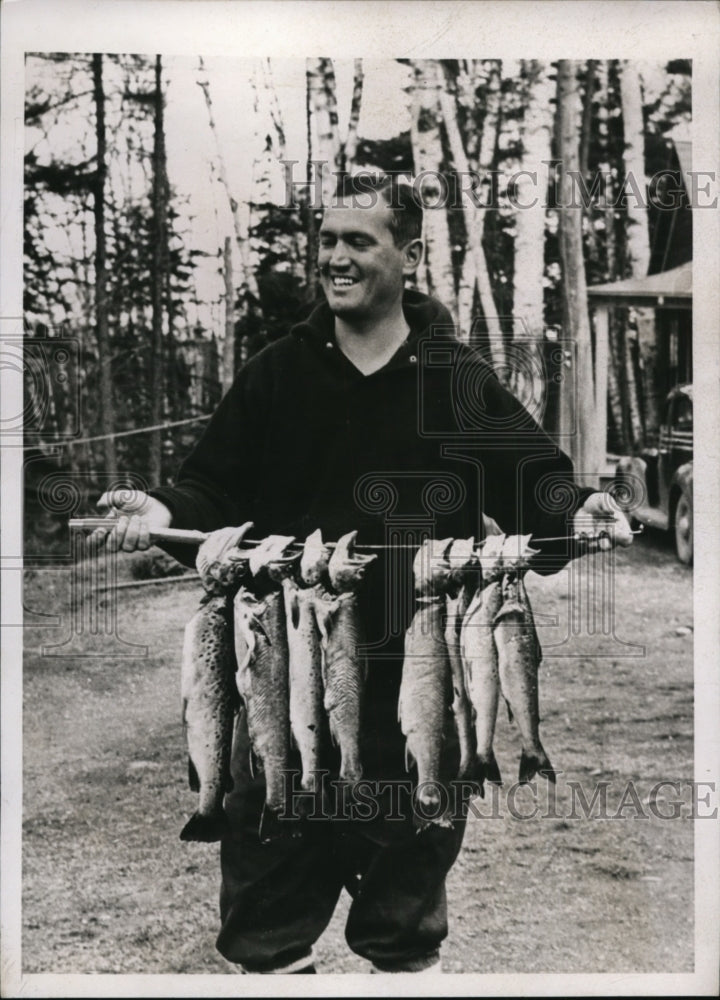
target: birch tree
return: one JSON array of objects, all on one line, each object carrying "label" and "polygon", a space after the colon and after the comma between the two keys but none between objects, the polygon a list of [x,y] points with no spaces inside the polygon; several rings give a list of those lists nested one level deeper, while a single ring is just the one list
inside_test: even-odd
[{"label": "birch tree", "polygon": [[[450,234],[447,211],[447,189],[443,190],[439,178],[443,176],[444,156],[440,127],[441,121],[438,92],[439,87],[434,60],[416,60],[411,63],[413,74],[411,120],[411,141],[416,179],[424,176],[420,189],[425,209],[424,218],[425,260],[422,275],[418,275],[419,283],[444,303],[458,320]],[[469,334],[469,326],[464,330]]]},{"label": "birch tree", "polygon": [[[152,323],[150,361],[150,421],[152,426],[157,426],[163,420],[165,397],[165,355],[163,342],[164,308],[166,297],[168,261],[167,212],[168,190],[164,127],[164,98],[162,86],[162,67],[161,56],[157,55],[155,60],[154,123],[152,198],[153,230],[151,273]],[[148,473],[152,482],[162,482],[162,431],[158,429],[150,432],[149,466]]]},{"label": "birch tree", "polygon": [[[475,196],[466,191],[462,199],[462,211],[466,230],[467,246],[473,261],[480,302],[487,328],[492,362],[498,371],[505,369],[505,351],[502,331],[496,309],[482,241],[482,213],[477,211],[479,206]],[[448,142],[456,173],[468,179],[471,173],[470,166],[458,123],[455,97],[447,90],[442,67],[438,64],[439,101]]]}]

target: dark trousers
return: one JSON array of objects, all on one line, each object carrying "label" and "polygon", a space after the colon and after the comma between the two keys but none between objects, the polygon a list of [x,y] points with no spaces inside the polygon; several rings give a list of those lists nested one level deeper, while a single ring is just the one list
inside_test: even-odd
[{"label": "dark trousers", "polygon": [[[248,765],[248,747],[241,712],[233,756],[234,790],[225,797],[232,831],[221,843],[221,929],[216,946],[225,957],[252,972],[272,971],[306,956],[329,923],[343,887],[353,896],[346,927],[346,939],[351,949],[383,971],[417,971],[437,961],[439,947],[448,932],[445,879],[460,850],[465,826],[464,789],[448,784],[447,803],[454,817],[450,828],[432,825],[418,832],[411,804],[412,784],[405,767],[404,741],[396,720],[399,669],[388,664],[369,678],[362,747],[366,782],[361,799],[345,799],[333,778],[336,762],[330,759],[326,805],[298,821],[287,820],[288,828],[299,834],[261,844],[258,833],[264,798],[263,774],[251,774]],[[443,776],[452,776],[458,757],[450,718],[443,754]]]}]

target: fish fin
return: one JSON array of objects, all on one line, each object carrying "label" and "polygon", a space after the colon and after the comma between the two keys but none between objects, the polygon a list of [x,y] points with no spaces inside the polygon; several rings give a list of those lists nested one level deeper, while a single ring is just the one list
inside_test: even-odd
[{"label": "fish fin", "polygon": [[553,767],[544,751],[539,755],[527,754],[523,748],[521,754],[519,772],[519,782],[524,783],[529,781],[537,774],[539,774],[555,785],[556,781],[556,775]]},{"label": "fish fin", "polygon": [[405,765],[406,771],[410,771],[412,767],[415,763],[415,759],[406,740],[405,749]]},{"label": "fish fin", "polygon": [[293,629],[297,630],[299,626],[300,618],[299,598],[296,588],[288,588],[286,591],[289,601],[290,620]]},{"label": "fish fin", "polygon": [[200,792],[200,782],[197,770],[193,762],[191,757],[188,757],[188,777],[189,787],[192,792]]},{"label": "fish fin", "polygon": [[182,705],[181,716],[182,724],[185,728],[187,725],[187,718],[188,698],[182,697]]},{"label": "fish fin", "polygon": [[478,768],[480,775],[481,781],[485,781],[502,786],[502,780],[501,775],[494,752],[491,750],[487,757],[482,757],[478,756]]},{"label": "fish fin", "polygon": [[329,725],[329,729],[331,740],[332,745],[336,748],[339,744],[339,739],[337,729],[333,718],[328,718]]},{"label": "fish fin", "polygon": [[266,844],[287,837],[297,837],[301,835],[301,831],[295,819],[281,819],[280,814],[264,804],[259,825],[259,838],[261,843]]},{"label": "fish fin", "polygon": [[509,700],[505,697],[505,702],[507,710],[508,719],[510,723],[514,722],[514,716]]},{"label": "fish fin", "polygon": [[230,824],[227,815],[221,810],[208,815],[203,815],[197,812],[187,822],[180,834],[180,839],[184,841],[201,842],[209,843],[219,841],[230,829]]},{"label": "fish fin", "polygon": [[416,811],[413,818],[413,824],[415,828],[416,834],[420,834],[424,831],[434,826],[449,829],[453,828],[452,818],[447,812],[437,817],[430,819],[419,816]]}]

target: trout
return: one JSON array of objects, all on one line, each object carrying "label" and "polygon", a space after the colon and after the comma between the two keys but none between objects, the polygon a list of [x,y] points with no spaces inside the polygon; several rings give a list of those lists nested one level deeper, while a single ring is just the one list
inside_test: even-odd
[{"label": "trout", "polygon": [[441,751],[446,722],[452,699],[452,673],[444,634],[445,594],[450,578],[450,566],[446,554],[452,539],[426,541],[417,552],[413,566],[419,606],[406,633],[403,665],[398,704],[398,715],[402,731],[406,738],[406,759],[417,766],[417,806],[414,821],[419,832],[432,824],[451,828],[452,820],[442,808],[442,792],[440,784]]},{"label": "trout", "polygon": [[538,669],[542,654],[529,602],[520,572],[512,571],[505,576],[502,588],[503,603],[495,616],[494,636],[497,647],[500,684],[504,696],[520,730],[522,747],[519,769],[519,782],[526,782],[539,773],[554,783],[556,779],[554,770],[540,741],[539,729]]},{"label": "trout", "polygon": [[300,753],[302,765],[301,788],[313,794],[320,790],[318,776],[323,738],[325,727],[321,637],[315,609],[317,589],[328,564],[329,551],[323,546],[320,532],[315,532],[306,540],[300,565],[301,575],[305,582],[310,582],[315,585],[301,589],[289,576],[284,580],[286,617],[289,657],[289,708],[291,732]]},{"label": "trout", "polygon": [[476,739],[473,727],[472,708],[466,689],[460,643],[460,628],[472,594],[471,587],[472,572],[471,568],[478,565],[474,549],[475,539],[455,539],[451,544],[448,555],[451,567],[450,588],[446,597],[446,614],[445,637],[452,675],[453,693],[452,711],[454,715],[460,751],[460,761],[458,769],[458,779],[465,780],[476,777]]},{"label": "trout", "polygon": [[324,705],[328,718],[331,736],[341,755],[340,780],[352,785],[362,778],[362,765],[360,753],[361,702],[367,669],[365,658],[358,652],[362,639],[357,593],[364,577],[366,568],[377,556],[359,556],[352,551],[357,532],[353,531],[343,536],[337,543],[328,565],[329,578],[335,593],[318,591],[314,604],[322,642],[322,674],[324,686]]},{"label": "trout", "polygon": [[493,636],[494,618],[502,603],[500,580],[502,569],[501,555],[506,535],[487,536],[481,547],[482,583],[477,589],[465,613],[461,627],[460,646],[467,691],[472,707],[475,730],[477,774],[482,789],[484,781],[501,784],[501,774],[492,748],[500,693],[497,653]]},{"label": "trout", "polygon": [[246,709],[248,730],[253,754],[265,773],[266,795],[259,833],[263,843],[283,834],[278,816],[285,804],[285,775],[289,767],[290,735],[288,665],[288,650],[282,582],[297,558],[282,556],[291,539],[280,536],[269,536],[250,554],[250,568],[254,576],[253,593],[244,586],[239,590],[234,602],[235,643],[238,666],[236,677],[237,687]]},{"label": "trout", "polygon": [[199,793],[198,808],[182,830],[180,838],[186,841],[214,842],[220,839],[230,826],[223,808],[223,794],[233,786],[230,776],[230,759],[234,718],[239,703],[234,678],[236,664],[234,652],[230,599],[226,596],[206,595],[185,629],[182,668],[182,685],[183,721],[188,749],[189,784],[192,790]]}]

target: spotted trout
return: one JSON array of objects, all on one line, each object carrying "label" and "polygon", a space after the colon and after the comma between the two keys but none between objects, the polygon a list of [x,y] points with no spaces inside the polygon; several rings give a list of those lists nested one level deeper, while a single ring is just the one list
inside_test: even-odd
[{"label": "spotted trout", "polygon": [[448,553],[451,571],[446,599],[446,614],[445,637],[452,675],[453,693],[452,709],[455,721],[460,751],[460,759],[457,776],[461,780],[476,779],[477,762],[476,757],[476,740],[473,725],[472,706],[467,693],[460,644],[460,631],[462,622],[473,593],[472,582],[474,576],[473,567],[478,567],[474,538],[453,540]]},{"label": "spotted trout", "polygon": [[290,576],[284,579],[286,618],[289,658],[289,708],[291,732],[300,754],[302,764],[301,789],[315,795],[319,790],[319,768],[325,726],[321,636],[315,608],[319,585],[328,566],[329,550],[322,545],[321,535],[317,531],[306,540],[300,565],[302,580],[314,584],[303,589]]},{"label": "spotted trout", "polygon": [[554,770],[540,741],[539,730],[538,668],[542,657],[541,647],[537,635],[530,605],[520,571],[513,570],[504,577],[502,588],[502,603],[495,617],[494,636],[498,652],[499,677],[502,691],[521,734],[522,748],[519,769],[519,782],[526,782],[539,773],[554,783],[556,779]]},{"label": "spotted trout", "polygon": [[367,567],[377,557],[357,554],[352,550],[358,532],[353,531],[340,538],[329,561],[328,573],[332,591],[317,592],[315,607],[323,648],[322,671],[324,687],[324,706],[327,713],[331,736],[341,755],[340,779],[351,785],[359,781],[363,774],[360,749],[361,704],[367,668],[366,661],[359,651],[363,640],[359,612],[357,592],[363,581]]},{"label": "spotted trout", "polygon": [[236,677],[237,687],[246,709],[248,730],[253,754],[263,769],[266,787],[266,797],[259,833],[261,841],[266,842],[284,833],[279,815],[285,805],[285,777],[289,767],[290,736],[288,662],[288,649],[282,581],[296,560],[283,554],[292,539],[281,536],[269,536],[250,555],[253,590],[241,586],[234,600],[235,647],[238,666]]},{"label": "spotted trout", "polygon": [[234,678],[236,664],[233,645],[231,601],[227,595],[213,596],[208,594],[185,628],[182,668],[182,714],[188,751],[189,784],[192,790],[199,793],[198,808],[181,831],[180,838],[186,841],[214,842],[220,839],[229,826],[223,807],[224,793],[232,787],[230,776],[230,758],[234,718],[239,703]]},{"label": "spotted trout", "polygon": [[500,580],[502,572],[500,556],[505,538],[504,534],[487,537],[481,549],[482,581],[466,610],[461,627],[460,646],[467,692],[472,706],[476,744],[477,778],[482,788],[485,781],[501,784],[501,776],[493,750],[493,743],[500,692],[497,652],[493,635],[494,619],[502,603]]},{"label": "spotted trout", "polygon": [[450,828],[453,822],[443,809],[440,781],[441,752],[448,715],[453,697],[452,672],[444,633],[445,593],[450,577],[450,566],[446,554],[452,539],[426,541],[417,552],[413,566],[418,607],[406,633],[403,664],[398,705],[398,714],[402,731],[406,738],[406,754],[408,765],[414,763],[417,768],[417,790],[414,822],[419,831],[433,824]]}]

